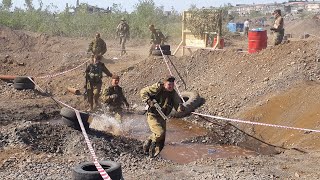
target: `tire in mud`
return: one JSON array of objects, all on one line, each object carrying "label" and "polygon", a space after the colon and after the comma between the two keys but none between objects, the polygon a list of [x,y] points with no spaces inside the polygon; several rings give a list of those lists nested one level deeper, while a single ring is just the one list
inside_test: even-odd
[{"label": "tire in mud", "polygon": [[[76,180],[102,180],[102,178],[98,171],[97,170],[93,162],[86,162],[78,165],[73,168],[73,179]],[[112,180],[121,180],[123,179],[121,166],[119,163],[111,161],[99,161],[100,164],[103,168],[108,174]]]},{"label": "tire in mud", "polygon": [[13,87],[18,90],[29,89],[34,89],[35,87],[35,85],[31,82],[27,83],[15,83],[14,82]]},{"label": "tire in mud", "polygon": [[178,112],[173,109],[171,115],[171,116],[177,118],[181,118],[190,115],[191,111],[192,112],[201,105],[202,101],[198,93],[194,92],[182,92],[181,95],[185,101],[183,104],[185,107],[185,111],[181,112]]}]

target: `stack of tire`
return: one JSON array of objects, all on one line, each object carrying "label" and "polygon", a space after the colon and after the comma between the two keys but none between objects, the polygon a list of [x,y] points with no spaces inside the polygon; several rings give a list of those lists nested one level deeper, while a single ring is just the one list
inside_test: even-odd
[{"label": "stack of tire", "polygon": [[[155,49],[155,50],[152,51],[152,55],[155,56],[162,56],[162,54],[163,53],[164,55],[171,55],[170,45],[160,45],[160,47],[158,45]],[[162,49],[162,52],[161,54],[161,51]],[[161,48],[161,49],[160,51],[160,48]]]},{"label": "stack of tire", "polygon": [[[13,82],[15,83],[13,85],[15,89],[20,90],[29,89],[33,89],[35,88],[35,84],[29,79],[29,77],[22,76],[19,76],[15,77],[15,78]],[[33,80],[32,76],[31,79]]]},{"label": "stack of tire", "polygon": [[[86,162],[78,165],[73,168],[73,179],[76,180],[103,180],[100,174],[96,168],[93,162]],[[99,161],[99,162],[102,167],[107,173],[112,180],[123,180],[123,178],[121,166],[119,163],[111,161]]]},{"label": "stack of tire", "polygon": [[200,97],[198,93],[194,92],[182,92],[181,94],[182,98],[186,101],[183,104],[185,108],[185,111],[178,112],[173,110],[171,114],[171,116],[177,118],[181,118],[190,115],[191,112],[194,112],[195,109],[199,107],[203,103],[201,98]]},{"label": "stack of tire", "polygon": [[[63,124],[67,125],[68,126],[77,130],[81,131],[81,129],[80,125],[78,121],[78,119],[74,110],[69,108],[64,107],[64,108],[61,109],[60,114],[62,116],[62,120]],[[89,129],[89,125],[90,125],[88,121],[89,117],[89,114],[84,112],[80,112],[80,116],[82,120],[85,130],[88,131]]]}]

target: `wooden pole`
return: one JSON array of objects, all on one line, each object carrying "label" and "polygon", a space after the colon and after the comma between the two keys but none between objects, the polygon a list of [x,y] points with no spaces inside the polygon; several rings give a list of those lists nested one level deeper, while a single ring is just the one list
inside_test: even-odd
[{"label": "wooden pole", "polygon": [[16,77],[17,76],[11,75],[0,75],[0,79],[3,80],[14,80]]},{"label": "wooden pole", "polygon": [[80,95],[81,94],[79,90],[75,88],[70,87],[66,88],[68,89],[68,91],[76,95]]}]

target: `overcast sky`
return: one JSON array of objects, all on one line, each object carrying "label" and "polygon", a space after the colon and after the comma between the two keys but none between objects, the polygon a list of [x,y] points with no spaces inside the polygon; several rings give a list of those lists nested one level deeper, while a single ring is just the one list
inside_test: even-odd
[{"label": "overcast sky", "polygon": [[[165,10],[170,10],[172,6],[177,10],[180,11],[180,12],[189,8],[191,4],[196,4],[198,8],[199,7],[209,7],[211,6],[218,7],[228,3],[231,3],[232,5],[239,4],[251,4],[255,3],[257,4],[278,2],[279,3],[284,2],[284,0],[262,0],[264,1],[258,0],[154,0],[157,6],[164,6]],[[97,6],[105,8],[109,6],[112,6],[113,3],[120,4],[123,8],[123,10],[128,10],[126,11],[131,12],[136,4],[139,3],[139,0],[84,0],[80,0],[80,3],[88,3],[92,5],[97,5]],[[67,2],[70,6],[75,6],[76,2],[76,0],[42,0],[45,6],[48,5],[53,4],[57,6],[60,10],[64,9],[64,8]],[[17,6],[18,7],[23,8],[24,2],[26,1],[22,0],[12,0],[13,4],[13,6]],[[35,6],[37,7],[38,5],[38,0],[33,0]]]}]

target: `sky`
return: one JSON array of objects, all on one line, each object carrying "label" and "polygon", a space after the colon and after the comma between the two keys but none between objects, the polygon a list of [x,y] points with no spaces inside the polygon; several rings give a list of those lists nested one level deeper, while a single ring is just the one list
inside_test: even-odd
[{"label": "sky", "polygon": [[[286,0],[262,0],[264,1],[258,0],[154,0],[157,6],[164,6],[164,10],[170,10],[172,6],[177,11],[181,12],[188,9],[194,3],[198,8],[205,7],[211,7],[209,6],[217,7],[221,6],[225,4],[230,3],[233,5],[238,4],[251,4],[256,3],[254,4],[272,3],[276,2],[280,3]],[[134,5],[138,4],[140,0],[80,0],[80,3],[87,3],[91,5],[96,5],[99,7],[106,8],[114,3],[121,4],[122,10],[126,10],[131,13],[134,8]],[[44,6],[52,4],[56,5],[60,11],[64,9],[67,2],[71,6],[76,6],[76,0],[42,0]],[[12,0],[14,7],[24,8],[24,0]],[[38,7],[38,0],[33,0],[35,7]]]}]

